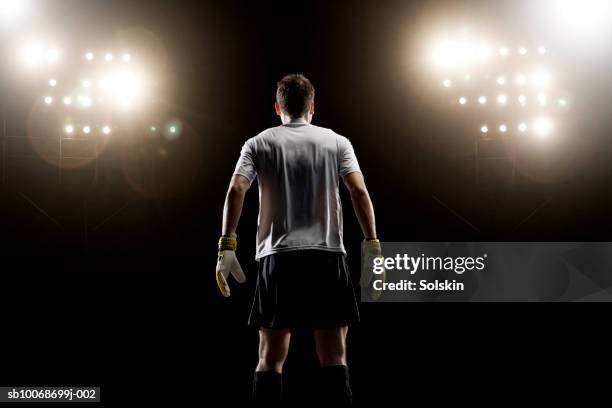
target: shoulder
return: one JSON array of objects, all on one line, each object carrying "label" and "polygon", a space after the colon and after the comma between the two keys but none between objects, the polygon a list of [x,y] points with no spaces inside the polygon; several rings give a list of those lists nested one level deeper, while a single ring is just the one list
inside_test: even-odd
[{"label": "shoulder", "polygon": [[311,125],[311,128],[316,132],[324,136],[334,138],[339,146],[347,143],[350,143],[348,139],[345,137],[339,134],[333,130],[332,129],[314,125]]},{"label": "shoulder", "polygon": [[269,140],[274,137],[274,133],[279,128],[270,128],[261,132],[255,136],[248,139],[246,141],[244,144],[244,148],[253,149]]}]

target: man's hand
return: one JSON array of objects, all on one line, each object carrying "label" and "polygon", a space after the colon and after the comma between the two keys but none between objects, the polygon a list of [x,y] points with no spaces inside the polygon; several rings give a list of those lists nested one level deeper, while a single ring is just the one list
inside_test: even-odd
[{"label": "man's hand", "polygon": [[216,269],[216,278],[217,284],[223,296],[228,298],[230,295],[230,289],[227,280],[230,273],[238,283],[242,283],[246,282],[246,277],[237,259],[235,252],[237,248],[237,241],[235,237],[221,237],[219,241],[219,246],[218,259]]},{"label": "man's hand", "polygon": [[[384,282],[386,279],[386,272],[384,271],[380,275],[375,275],[373,271],[374,261],[377,258],[383,258],[382,249],[379,240],[365,240],[362,244],[362,251],[361,273],[360,284],[363,289],[369,286],[373,280],[375,276]],[[377,301],[381,295],[381,290],[372,290],[372,298]]]}]

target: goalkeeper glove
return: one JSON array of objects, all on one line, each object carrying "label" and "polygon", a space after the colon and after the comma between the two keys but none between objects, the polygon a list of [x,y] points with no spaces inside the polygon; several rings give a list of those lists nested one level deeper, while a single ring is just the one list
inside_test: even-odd
[{"label": "goalkeeper glove", "polygon": [[237,241],[236,237],[226,237],[224,236],[220,238],[218,248],[218,257],[216,269],[216,278],[217,284],[223,296],[228,298],[230,295],[230,289],[227,280],[230,273],[238,283],[243,283],[246,281],[246,277],[236,257]]},{"label": "goalkeeper glove", "polygon": [[[373,271],[374,261],[377,258],[383,258],[381,245],[379,240],[366,240],[362,242],[361,261],[361,270],[360,287],[365,288],[371,284],[375,275]],[[381,295],[381,290],[372,290],[372,298],[377,301]],[[386,270],[381,274],[377,275],[377,278],[385,282],[386,278]]]}]

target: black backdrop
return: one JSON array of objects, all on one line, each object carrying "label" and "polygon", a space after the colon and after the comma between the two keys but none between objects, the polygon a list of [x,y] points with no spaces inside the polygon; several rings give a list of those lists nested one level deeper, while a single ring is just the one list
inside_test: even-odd
[{"label": "black backdrop", "polygon": [[[120,175],[86,192],[79,185],[5,185],[2,190],[3,254],[5,261],[2,273],[3,347],[1,370],[5,384],[101,384],[107,405],[125,398],[186,402],[216,397],[244,402],[257,356],[257,333],[245,327],[256,265],[253,259],[257,204],[256,188],[250,191],[239,230],[239,257],[250,279],[243,288],[234,284],[230,300],[220,298],[213,275],[224,194],[241,145],[246,139],[277,123],[273,110],[275,81],[288,72],[304,72],[317,87],[317,124],[335,129],[353,141],[377,210],[379,235],[387,241],[508,240],[607,240],[610,222],[608,185],[610,142],[605,139],[609,119],[605,117],[610,77],[598,75],[599,86],[584,84],[598,103],[588,114],[598,117],[598,127],[582,129],[585,138],[597,144],[597,152],[583,171],[564,183],[480,186],[473,183],[470,161],[450,159],[438,149],[452,149],[470,135],[463,121],[429,100],[421,84],[425,79],[409,53],[419,30],[436,11],[461,17],[505,14],[510,2],[344,2],[181,2],[109,1],[43,1],[44,20],[72,42],[84,42],[81,33],[97,38],[130,27],[145,27],[158,37],[168,53],[160,93],[165,115],[180,118],[189,130],[178,143],[196,139],[200,159],[187,187],[156,199],[139,194]],[[350,332],[349,349],[356,398],[360,401],[397,402],[423,397],[435,400],[447,397],[494,402],[537,388],[552,372],[566,378],[600,357],[604,321],[593,308],[567,305],[371,304],[362,306],[362,324]],[[319,399],[311,387],[317,366],[308,333],[297,333],[287,368],[287,383],[293,398]],[[345,196],[346,242],[354,272],[361,236]],[[438,203],[444,202],[470,221],[475,230]],[[531,221],[515,227],[543,202],[547,203]],[[20,115],[8,117],[19,128]]]}]

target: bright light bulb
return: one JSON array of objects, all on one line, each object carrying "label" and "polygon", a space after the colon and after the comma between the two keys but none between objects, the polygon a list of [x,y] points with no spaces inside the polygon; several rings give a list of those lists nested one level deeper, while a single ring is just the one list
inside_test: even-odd
[{"label": "bright light bulb", "polygon": [[82,82],[82,86],[85,88],[89,88],[93,85],[92,84],[91,80],[83,80]]},{"label": "bright light bulb", "polygon": [[104,126],[102,130],[103,134],[108,135],[111,133],[111,128],[108,126]]},{"label": "bright light bulb", "polygon": [[65,132],[68,134],[73,134],[75,129],[73,125],[66,125],[65,128]]},{"label": "bright light bulb", "polygon": [[27,46],[21,50],[21,58],[24,64],[29,67],[34,68],[39,66],[43,62],[44,56],[44,52],[42,51],[42,47],[36,44],[32,44]]},{"label": "bright light bulb", "polygon": [[549,73],[545,71],[541,70],[540,70],[536,72],[535,72],[532,79],[533,83],[534,86],[539,87],[544,87],[548,85],[551,81],[551,77]]},{"label": "bright light bulb", "polygon": [[525,95],[520,95],[518,98],[518,100],[521,105],[525,105],[527,101],[527,99]]},{"label": "bright light bulb", "polygon": [[446,88],[450,88],[452,85],[452,81],[450,80],[447,80],[443,81],[443,86]]},{"label": "bright light bulb", "polygon": [[505,57],[509,55],[509,49],[505,47],[503,47],[499,49],[499,54],[503,57]]},{"label": "bright light bulb", "polygon": [[533,128],[536,134],[540,136],[547,136],[552,132],[553,126],[551,120],[547,118],[538,118],[534,123]]},{"label": "bright light bulb", "polygon": [[57,62],[59,59],[60,53],[58,52],[60,51],[55,48],[50,48],[47,52],[46,57],[48,62]]},{"label": "bright light bulb", "polygon": [[488,126],[485,125],[481,127],[481,133],[485,134],[488,133],[489,129],[488,130]]},{"label": "bright light bulb", "polygon": [[95,58],[95,54],[92,52],[87,52],[85,55],[85,59],[88,61],[93,61]]},{"label": "bright light bulb", "polygon": [[508,129],[507,127],[508,126],[503,124],[501,125],[500,125],[499,129],[501,133],[506,133]]},{"label": "bright light bulb", "polygon": [[66,105],[71,105],[73,101],[71,97],[66,97],[63,99],[63,103]]},{"label": "bright light bulb", "polygon": [[113,61],[114,57],[113,54],[109,53],[106,53],[104,59],[105,57],[105,61],[109,62]]},{"label": "bright light bulb", "polygon": [[22,16],[25,12],[29,2],[22,0],[0,0],[0,20],[12,21]]},{"label": "bright light bulb", "polygon": [[467,99],[465,97],[461,97],[460,99],[459,97],[459,103],[462,105],[466,105],[467,103]]},{"label": "bright light bulb", "polygon": [[50,105],[53,103],[53,98],[50,96],[48,96],[44,98],[44,100],[45,104]]},{"label": "bright light bulb", "polygon": [[542,47],[538,48],[538,53],[541,55],[545,55],[547,53],[547,49],[545,47]]},{"label": "bright light bulb", "polygon": [[85,96],[78,96],[78,99],[82,106],[85,107],[89,107],[91,106],[93,102],[91,97]]},{"label": "bright light bulb", "polygon": [[542,94],[539,94],[537,97],[538,102],[541,106],[545,106],[547,103],[547,99],[546,95]]},{"label": "bright light bulb", "polygon": [[523,47],[520,47],[518,51],[521,56],[525,56],[526,55],[528,51],[527,48]]},{"label": "bright light bulb", "polygon": [[506,104],[508,100],[507,96],[502,94],[498,96],[497,101],[499,104],[504,105]]},{"label": "bright light bulb", "polygon": [[122,56],[122,60],[125,62],[130,62],[132,60],[132,56],[129,54],[125,54]]},{"label": "bright light bulb", "polygon": [[519,74],[516,79],[516,81],[517,85],[522,86],[526,85],[527,79],[524,74]]},{"label": "bright light bulb", "polygon": [[57,86],[57,80],[55,79],[51,79],[49,80],[49,84],[52,88],[53,87]]},{"label": "bright light bulb", "polygon": [[89,126],[84,126],[83,129],[83,133],[86,134],[90,134],[91,132],[91,127]]},{"label": "bright light bulb", "polygon": [[484,96],[482,96],[478,98],[478,102],[482,105],[486,104],[487,102],[487,98]]},{"label": "bright light bulb", "polygon": [[524,123],[520,123],[522,124],[519,124],[518,128],[521,133],[522,133],[526,132],[527,128],[527,125]]},{"label": "bright light bulb", "polygon": [[500,77],[497,79],[497,83],[500,85],[504,85],[506,82],[506,81],[505,77]]}]

